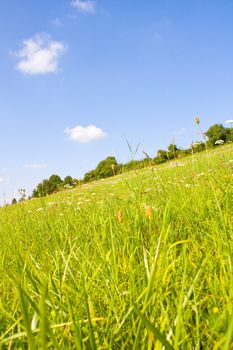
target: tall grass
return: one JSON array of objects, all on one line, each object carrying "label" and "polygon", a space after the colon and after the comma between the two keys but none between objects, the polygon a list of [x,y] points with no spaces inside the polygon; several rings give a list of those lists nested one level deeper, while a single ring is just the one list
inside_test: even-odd
[{"label": "tall grass", "polygon": [[233,316],[233,254],[232,250],[233,178],[233,149],[231,145],[205,154],[199,154],[193,158],[187,158],[182,162],[174,161],[156,168],[150,168],[116,177],[48,197],[43,201],[35,200],[0,209],[0,349],[7,349],[202,349],[228,349],[232,346]]}]

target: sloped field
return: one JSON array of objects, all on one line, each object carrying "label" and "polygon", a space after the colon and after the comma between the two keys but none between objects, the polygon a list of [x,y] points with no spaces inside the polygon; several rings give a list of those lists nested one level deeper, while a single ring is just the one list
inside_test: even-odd
[{"label": "sloped field", "polygon": [[126,174],[54,195],[41,200],[33,200],[14,206],[1,208],[0,215],[0,349],[7,349],[196,349],[228,349],[232,346],[233,310],[233,147],[230,145],[160,166]]}]

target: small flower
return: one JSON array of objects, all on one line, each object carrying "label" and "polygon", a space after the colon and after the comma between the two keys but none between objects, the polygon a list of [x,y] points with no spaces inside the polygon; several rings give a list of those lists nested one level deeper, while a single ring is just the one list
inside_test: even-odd
[{"label": "small flower", "polygon": [[224,140],[218,139],[220,140],[215,141],[215,145],[220,145],[224,144]]},{"label": "small flower", "polygon": [[153,208],[150,206],[149,205],[146,209],[146,215],[150,220],[152,218],[153,212]]},{"label": "small flower", "polygon": [[219,313],[219,311],[218,307],[214,307],[213,310],[214,315],[215,314]]},{"label": "small flower", "polygon": [[121,209],[118,211],[118,222],[121,223],[122,223],[123,219],[123,213]]},{"label": "small flower", "polygon": [[206,174],[202,172],[203,173],[198,173],[196,176],[197,178],[202,176]]},{"label": "small flower", "polygon": [[145,193],[149,193],[150,192],[154,190],[151,188],[147,188],[145,191]]}]

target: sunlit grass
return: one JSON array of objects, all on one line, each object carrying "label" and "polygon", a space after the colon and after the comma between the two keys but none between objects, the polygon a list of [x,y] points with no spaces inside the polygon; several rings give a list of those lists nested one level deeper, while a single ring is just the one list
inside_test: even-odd
[{"label": "sunlit grass", "polygon": [[41,200],[37,199],[14,206],[2,208],[0,214],[0,348],[5,349],[161,349],[228,349],[232,343],[233,317],[233,263],[232,240],[233,225],[232,221],[233,207],[233,147],[229,145],[159,166],[128,173],[81,187],[59,193]]}]

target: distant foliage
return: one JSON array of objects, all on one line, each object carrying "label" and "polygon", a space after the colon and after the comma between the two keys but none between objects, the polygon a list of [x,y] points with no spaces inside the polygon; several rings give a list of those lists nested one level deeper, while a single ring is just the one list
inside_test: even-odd
[{"label": "distant foliage", "polygon": [[42,197],[48,195],[49,195],[58,191],[62,188],[63,184],[63,182],[60,177],[59,175],[54,174],[50,176],[49,179],[45,179],[40,183],[37,186],[33,191],[32,196],[33,197]]},{"label": "distant foliage", "polygon": [[[57,175],[53,175],[39,183],[33,192],[32,197],[38,197],[48,195],[63,189],[72,189],[76,184],[86,183],[114,176],[123,172],[140,169],[146,167],[161,164],[173,159],[180,159],[187,155],[203,151],[207,148],[221,146],[223,143],[232,142],[233,138],[233,128],[226,128],[221,124],[216,124],[212,126],[204,133],[200,130],[200,121],[198,117],[196,119],[196,124],[199,129],[199,134],[203,134],[203,141],[192,142],[189,148],[185,149],[178,148],[174,141],[168,146],[166,150],[158,149],[156,157],[152,158],[145,152],[143,152],[145,158],[140,160],[135,160],[133,159],[124,164],[119,164],[114,156],[110,156],[100,162],[95,169],[91,170],[85,174],[83,180],[78,180],[74,179],[70,176],[66,176],[62,182],[61,178]],[[134,153],[131,146],[131,145],[127,142],[132,156],[137,153],[139,144]],[[21,193],[22,196],[20,200],[21,201],[25,199],[25,193]]]},{"label": "distant foliage", "polygon": [[168,151],[162,150],[158,150],[157,152],[157,156],[156,158],[158,159],[155,159],[157,164],[163,163],[167,161],[169,159],[168,156]]},{"label": "distant foliage", "polygon": [[208,138],[207,144],[209,147],[213,147],[217,145],[221,145],[221,142],[219,142],[217,142],[221,140],[224,141],[223,143],[227,142],[232,141],[232,129],[228,128],[226,128],[221,124],[216,124],[212,126],[205,132],[205,134]]},{"label": "distant foliage", "polygon": [[97,166],[95,170],[92,170],[84,175],[84,182],[88,182],[105,178],[113,176],[118,174],[120,170],[121,167],[120,166],[117,162],[115,157],[111,156],[110,156],[103,160],[97,165]]},{"label": "distant foliage", "polygon": [[19,196],[20,194],[19,203],[20,203],[26,200],[27,199],[26,194],[26,190],[22,188],[18,190]]},{"label": "distant foliage", "polygon": [[65,186],[68,185],[72,186],[74,182],[74,179],[70,176],[66,176],[63,181],[63,185]]},{"label": "distant foliage", "polygon": [[17,199],[15,198],[13,198],[11,204],[13,205],[17,204]]}]

